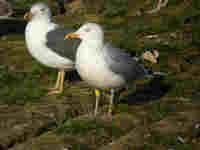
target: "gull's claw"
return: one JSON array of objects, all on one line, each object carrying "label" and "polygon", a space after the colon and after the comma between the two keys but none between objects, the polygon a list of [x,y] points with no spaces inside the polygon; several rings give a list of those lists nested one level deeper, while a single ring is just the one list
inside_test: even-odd
[{"label": "gull's claw", "polygon": [[59,94],[63,92],[59,90],[54,90],[49,92],[48,92],[47,96],[54,95],[55,94]]}]

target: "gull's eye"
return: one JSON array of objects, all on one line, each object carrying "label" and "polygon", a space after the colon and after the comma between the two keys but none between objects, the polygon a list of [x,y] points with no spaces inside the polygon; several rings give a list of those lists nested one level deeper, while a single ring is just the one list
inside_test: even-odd
[{"label": "gull's eye", "polygon": [[85,28],[86,33],[87,32],[90,32],[92,30],[89,28]]},{"label": "gull's eye", "polygon": [[44,10],[45,12],[45,8],[43,8],[39,10],[43,12]]}]

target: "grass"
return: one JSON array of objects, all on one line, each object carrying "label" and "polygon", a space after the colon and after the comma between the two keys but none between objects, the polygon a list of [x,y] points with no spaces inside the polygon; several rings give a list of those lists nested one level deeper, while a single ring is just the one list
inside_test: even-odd
[{"label": "grass", "polygon": [[85,136],[89,134],[90,131],[95,132],[95,135],[98,136],[105,136],[107,131],[108,133],[115,137],[119,137],[120,135],[120,129],[116,127],[115,127],[114,123],[109,123],[109,124],[102,120],[96,119],[92,120],[76,120],[68,121],[62,126],[58,127],[56,132],[57,132],[58,135],[66,135],[81,136]]},{"label": "grass", "polygon": [[[26,49],[25,43],[21,41],[24,41],[24,35],[14,34],[16,35],[8,35],[1,43],[4,49],[3,50],[0,56],[3,63],[1,63],[0,70],[1,74],[0,75],[0,87],[1,89],[0,94],[2,99],[0,102],[0,104],[15,104],[24,105],[28,103],[39,103],[41,98],[41,97],[45,96],[47,92],[46,88],[38,86],[38,85],[42,84],[45,80],[50,81],[55,80],[56,76],[56,72],[54,72],[50,69],[41,65],[31,58]],[[44,76],[48,75],[48,78]],[[9,59],[6,58],[9,57]],[[3,57],[6,56],[8,57]]]},{"label": "grass", "polygon": [[39,102],[40,98],[40,97],[44,96],[45,90],[41,88],[38,88],[38,83],[40,78],[40,74],[36,73],[30,74],[32,73],[18,72],[10,71],[8,67],[9,66],[3,66],[2,68],[1,66],[0,88],[2,89],[0,92],[1,97],[2,99],[0,103],[3,104],[18,104],[23,105],[27,103],[30,103]]},{"label": "grass", "polygon": [[105,17],[109,17],[120,16],[118,15],[122,16],[125,15],[128,11],[127,7],[128,5],[128,0],[111,0],[109,1],[105,1],[104,7],[104,11],[103,13]]},{"label": "grass", "polygon": [[169,116],[169,114],[176,111],[176,108],[174,104],[168,104],[166,105],[165,103],[163,104],[159,102],[156,102],[152,104],[152,120],[154,121],[158,121],[164,119],[168,116]]},{"label": "grass", "polygon": [[153,150],[154,148],[153,144],[154,145],[159,145],[160,147],[169,148],[167,149],[183,150],[191,150],[189,149],[193,148],[193,146],[189,144],[185,144],[181,143],[178,139],[180,137],[174,136],[164,136],[154,135],[153,137],[152,135],[151,144],[153,145],[149,145],[149,144],[144,146],[144,150]]}]

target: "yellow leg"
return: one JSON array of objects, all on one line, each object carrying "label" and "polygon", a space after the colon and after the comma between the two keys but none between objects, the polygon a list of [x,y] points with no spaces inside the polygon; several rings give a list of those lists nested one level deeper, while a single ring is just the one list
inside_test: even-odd
[{"label": "yellow leg", "polygon": [[94,115],[96,116],[98,112],[98,107],[101,94],[101,92],[97,89],[95,90],[96,100],[95,108]]},{"label": "yellow leg", "polygon": [[58,89],[60,84],[61,74],[61,72],[59,70],[57,80],[55,85],[55,89]]},{"label": "yellow leg", "polygon": [[113,102],[115,94],[115,93],[114,89],[111,89],[110,102],[109,106],[108,115],[109,116],[111,117],[112,115]]},{"label": "yellow leg", "polygon": [[63,91],[64,84],[65,72],[63,71],[62,70],[61,75],[59,88],[58,90],[60,91],[61,94]]},{"label": "yellow leg", "polygon": [[54,90],[53,88],[52,91],[49,92],[48,95],[58,94],[63,92],[63,85],[64,81],[65,73],[64,71],[60,71],[58,74],[58,76]]},{"label": "yellow leg", "polygon": [[57,76],[57,80],[55,86],[56,87],[50,88],[48,89],[50,90],[57,90],[59,88],[60,82],[61,72],[59,71]]}]

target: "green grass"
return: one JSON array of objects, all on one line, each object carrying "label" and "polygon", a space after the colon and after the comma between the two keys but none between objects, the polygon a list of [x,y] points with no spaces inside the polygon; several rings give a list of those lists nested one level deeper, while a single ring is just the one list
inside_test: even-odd
[{"label": "green grass", "polygon": [[155,147],[155,145],[163,147],[170,149],[181,150],[189,150],[193,149],[193,146],[190,144],[186,144],[182,143],[179,141],[177,136],[169,136],[153,135],[150,141],[151,141],[151,144],[145,144],[144,146],[144,150],[153,150]]},{"label": "green grass", "polygon": [[59,135],[66,135],[83,136],[87,136],[91,131],[95,132],[96,136],[101,136],[103,137],[106,133],[107,131],[112,136],[116,137],[120,136],[121,131],[120,130],[120,129],[116,127],[113,123],[107,123],[104,121],[99,119],[95,119],[93,120],[76,120],[68,121],[64,124],[62,126],[58,127],[56,133]]},{"label": "green grass", "polygon": [[103,13],[105,17],[109,17],[120,16],[118,15],[122,16],[125,15],[128,11],[127,7],[128,5],[128,0],[111,0],[109,1],[105,1],[104,7],[104,11]]},{"label": "green grass", "polygon": [[15,6],[16,8],[25,9],[27,10],[31,8],[30,7],[35,3],[40,2],[45,2],[45,3],[49,1],[47,0],[23,0],[19,1],[14,1]]},{"label": "green grass", "polygon": [[71,147],[71,149],[76,150],[90,150],[89,146],[85,144],[72,144]]},{"label": "green grass", "polygon": [[45,90],[41,88],[38,88],[38,87],[40,80],[40,74],[36,73],[30,74],[32,73],[20,72],[10,71],[7,66],[3,66],[0,70],[1,71],[0,82],[0,88],[2,89],[0,92],[1,98],[2,98],[0,102],[2,104],[18,104],[22,105],[22,104],[38,102],[40,101],[40,97],[45,95]]},{"label": "green grass", "polygon": [[168,116],[169,116],[169,114],[176,111],[176,106],[173,104],[167,104],[163,103],[163,104],[160,102],[154,102],[152,105],[152,120],[154,121],[158,121],[164,119]]},{"label": "green grass", "polygon": [[22,34],[17,34],[13,35],[8,35],[3,37],[3,41],[14,41],[18,40],[23,41],[25,40],[25,36]]}]

